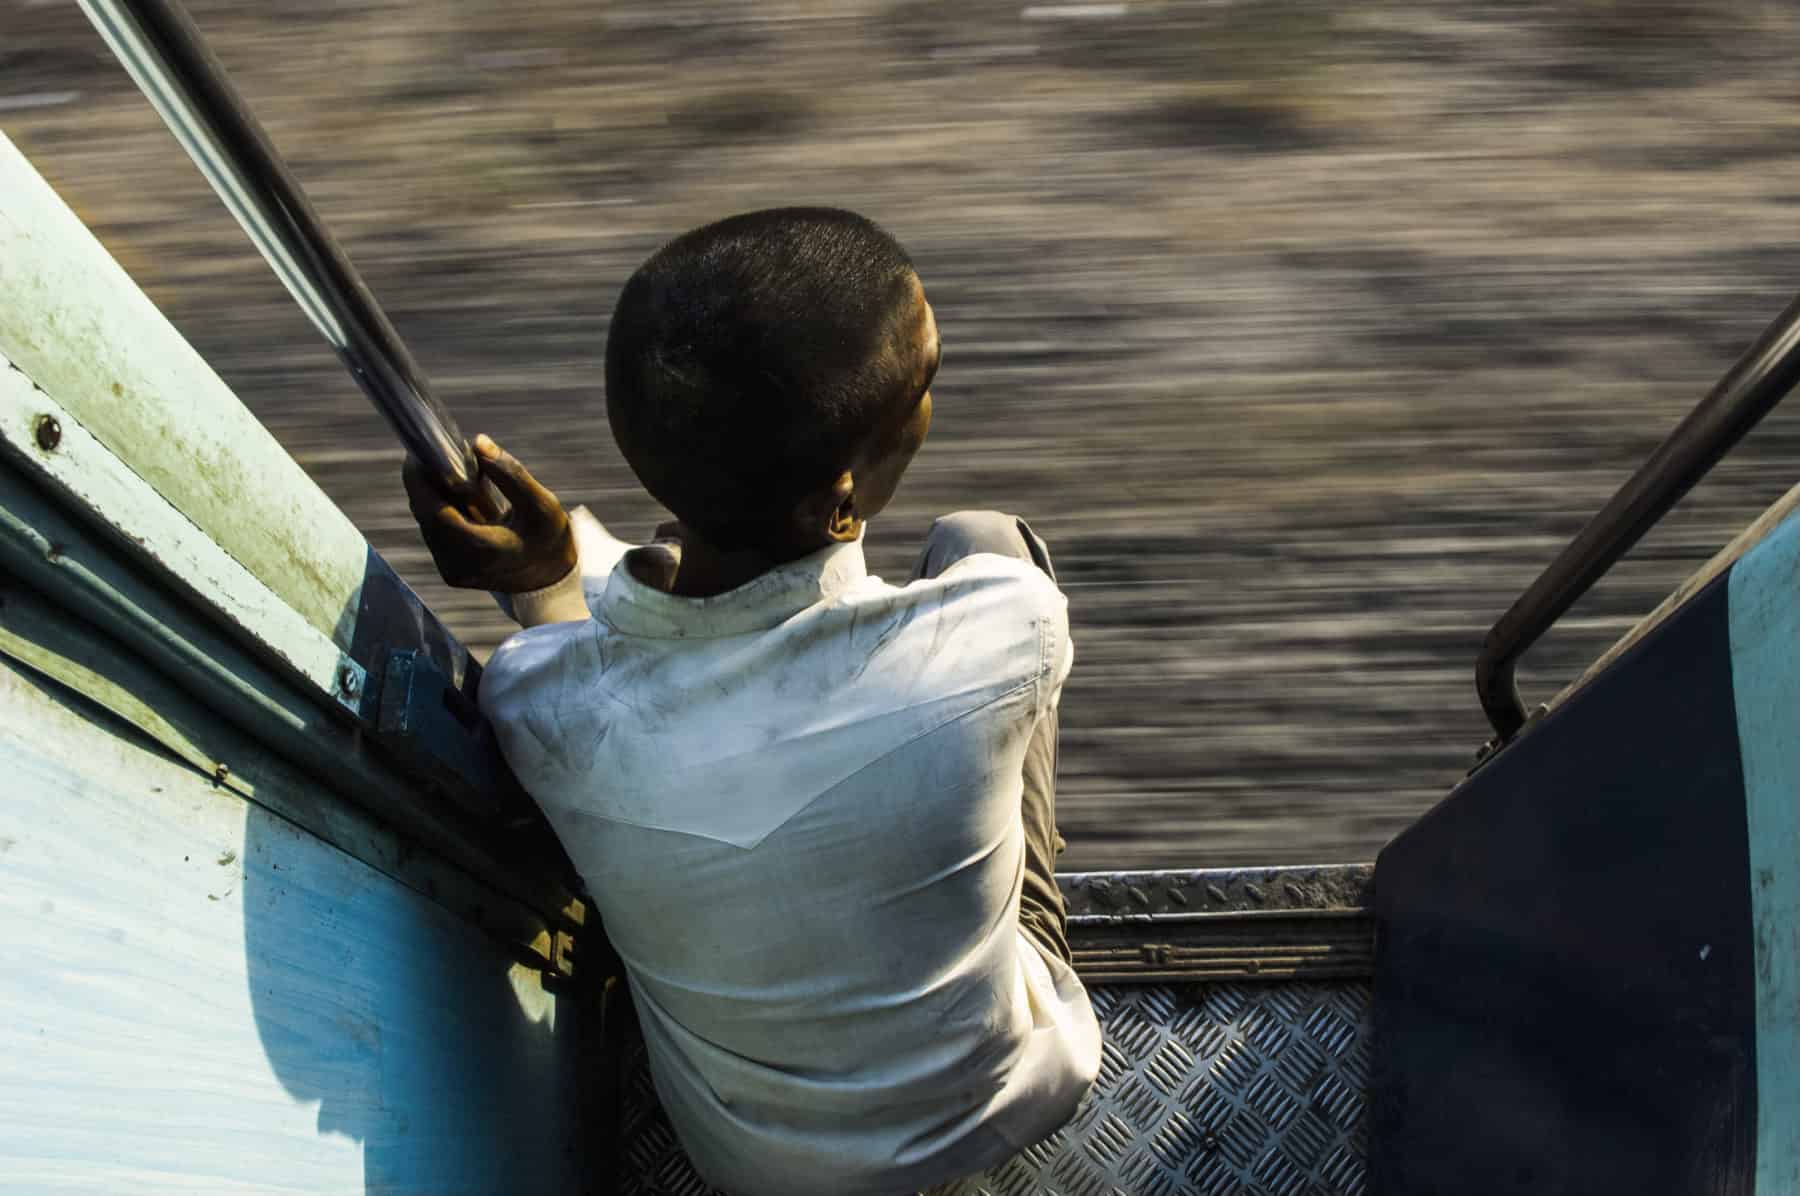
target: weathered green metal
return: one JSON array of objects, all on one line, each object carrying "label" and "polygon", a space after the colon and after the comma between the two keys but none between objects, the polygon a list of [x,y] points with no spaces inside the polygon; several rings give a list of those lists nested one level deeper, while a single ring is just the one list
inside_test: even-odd
[{"label": "weathered green metal", "polygon": [[[219,621],[234,627],[295,681],[341,703],[346,698],[344,680],[364,672],[328,635],[316,628],[87,431],[83,422],[18,370],[5,368],[8,359],[0,352],[0,451],[71,510],[102,526],[153,562],[162,574],[185,588],[195,604],[213,608]],[[54,438],[39,434],[53,423],[57,430]]]},{"label": "weathered green metal", "polygon": [[348,652],[353,640],[367,547],[361,535],[160,312],[7,139],[0,135],[0,354],[98,442],[312,627]]}]

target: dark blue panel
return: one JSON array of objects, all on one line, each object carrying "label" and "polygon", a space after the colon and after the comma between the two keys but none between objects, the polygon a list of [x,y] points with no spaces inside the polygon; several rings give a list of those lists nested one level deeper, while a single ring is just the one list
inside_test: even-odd
[{"label": "dark blue panel", "polygon": [[1731,679],[1726,580],[1722,576],[1598,678],[1468,780],[1381,853],[1376,870],[1377,953],[1371,1169],[1378,1193],[1462,1196],[1691,1193],[1752,1193],[1755,1102],[1755,999],[1744,798]]}]

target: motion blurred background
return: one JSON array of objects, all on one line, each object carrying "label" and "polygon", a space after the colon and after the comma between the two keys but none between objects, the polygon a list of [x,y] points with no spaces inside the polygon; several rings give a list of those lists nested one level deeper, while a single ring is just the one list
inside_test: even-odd
[{"label": "motion blurred background", "polygon": [[[1026,5],[979,0],[188,0],[193,15],[468,431],[491,431],[570,503],[586,503],[621,536],[643,536],[660,517],[613,451],[601,408],[601,357],[612,299],[634,266],[674,233],[737,210],[794,202],[851,206],[886,224],[915,254],[946,343],[932,440],[870,542],[873,568],[900,577],[934,514],[979,505],[1023,512],[1050,543],[1071,602],[1079,659],[1065,698],[1060,810],[1071,869],[1364,859],[1458,780],[1486,735],[1470,678],[1484,631],[1800,285],[1800,7],[1777,0],[1178,0]],[[508,631],[484,598],[441,587],[405,511],[391,439],[69,0],[0,0],[0,125],[389,560],[484,654]],[[1529,702],[1547,698],[1800,473],[1800,409],[1779,411],[1530,656],[1520,678]]]}]

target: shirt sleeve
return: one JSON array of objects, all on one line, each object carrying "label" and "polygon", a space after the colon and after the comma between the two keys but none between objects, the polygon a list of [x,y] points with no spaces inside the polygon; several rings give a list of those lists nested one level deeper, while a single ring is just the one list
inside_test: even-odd
[{"label": "shirt sleeve", "polygon": [[1039,718],[1046,717],[1058,708],[1063,687],[1072,670],[1074,657],[1073,641],[1069,623],[1067,599],[1053,581],[1045,578],[1049,592],[1040,615],[1040,647]]},{"label": "shirt sleeve", "polygon": [[571,528],[577,545],[578,559],[576,566],[560,580],[539,590],[513,594],[493,593],[493,597],[503,613],[525,628],[551,623],[582,621],[590,617],[588,595],[603,590],[605,582],[619,559],[630,546],[610,534],[584,504],[570,511]]},{"label": "shirt sleeve", "polygon": [[1052,576],[1038,563],[995,553],[975,553],[952,562],[936,576],[942,583],[994,581],[999,574],[1005,577],[1004,619],[1028,618],[1035,630],[1035,656],[1020,655],[1013,676],[1034,685],[1033,721],[1041,720],[1057,709],[1063,686],[1073,666],[1073,645],[1069,624],[1067,599]]}]

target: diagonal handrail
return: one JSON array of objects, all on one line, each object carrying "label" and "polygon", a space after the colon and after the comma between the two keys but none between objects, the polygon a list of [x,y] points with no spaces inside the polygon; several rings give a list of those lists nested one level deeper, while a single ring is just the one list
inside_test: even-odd
[{"label": "diagonal handrail", "polygon": [[1700,403],[1674,429],[1649,458],[1561,552],[1488,632],[1476,664],[1476,685],[1481,704],[1497,735],[1490,748],[1505,745],[1528,720],[1514,677],[1519,658],[1800,381],[1800,298],[1796,298],[1762,333]]},{"label": "diagonal handrail", "polygon": [[178,0],[79,0],[81,7],[308,318],[329,343],[401,441],[448,493],[493,510],[499,498],[480,482],[478,465],[454,418],[432,392],[427,379],[350,260],[326,227]]}]

